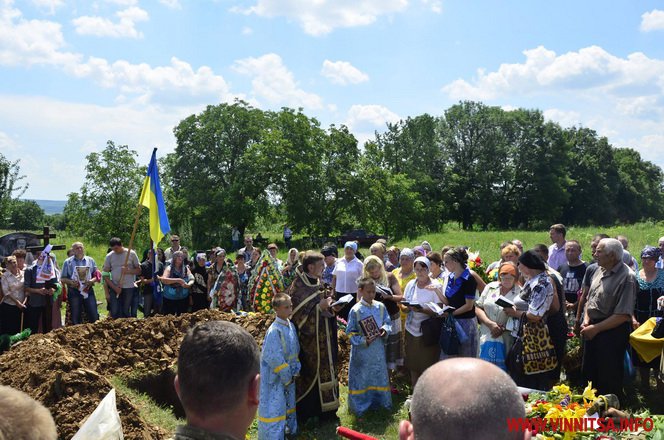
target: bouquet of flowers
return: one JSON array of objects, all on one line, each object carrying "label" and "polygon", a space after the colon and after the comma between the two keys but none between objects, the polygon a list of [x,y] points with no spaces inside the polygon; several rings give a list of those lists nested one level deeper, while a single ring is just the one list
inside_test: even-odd
[{"label": "bouquet of flowers", "polygon": [[486,266],[484,261],[480,258],[479,252],[474,253],[468,248],[468,259],[467,263],[469,269],[475,271],[483,279],[486,284],[495,280],[490,278],[490,276],[486,274]]}]

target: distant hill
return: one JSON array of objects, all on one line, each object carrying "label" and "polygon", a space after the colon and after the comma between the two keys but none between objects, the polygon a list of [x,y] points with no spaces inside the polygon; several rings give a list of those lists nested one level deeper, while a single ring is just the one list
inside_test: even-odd
[{"label": "distant hill", "polygon": [[42,208],[47,215],[58,214],[63,213],[64,208],[67,202],[63,200],[33,200]]}]

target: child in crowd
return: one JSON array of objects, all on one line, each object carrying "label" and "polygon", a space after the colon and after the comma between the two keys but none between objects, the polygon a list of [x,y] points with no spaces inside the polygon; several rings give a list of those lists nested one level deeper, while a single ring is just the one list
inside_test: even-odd
[{"label": "child in crowd", "polygon": [[297,432],[295,378],[299,373],[301,365],[298,358],[299,352],[299,342],[294,324],[290,322],[289,318],[292,312],[292,303],[289,295],[282,293],[277,293],[272,300],[272,306],[277,316],[266,333],[262,350],[260,372],[260,401],[258,411],[258,439],[284,439],[286,434],[292,435]]},{"label": "child in crowd", "polygon": [[391,328],[391,321],[385,306],[381,302],[375,301],[375,283],[372,278],[364,277],[358,280],[358,295],[360,302],[354,305],[349,313],[348,323],[346,331],[350,338],[351,346],[351,351],[348,375],[348,385],[349,395],[348,402],[349,410],[359,416],[372,407],[376,406],[387,408],[391,408],[391,394],[387,367],[385,361],[385,349],[384,345]]}]

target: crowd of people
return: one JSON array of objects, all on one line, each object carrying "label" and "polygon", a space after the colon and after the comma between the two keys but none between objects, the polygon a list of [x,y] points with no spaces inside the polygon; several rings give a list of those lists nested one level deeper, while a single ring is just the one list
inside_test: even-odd
[{"label": "crowd of people", "polygon": [[[258,411],[259,438],[279,438],[297,432],[297,426],[310,418],[335,419],[339,404],[339,384],[337,376],[337,331],[340,325],[349,337],[351,352],[348,374],[348,409],[359,416],[374,408],[390,408],[396,376],[407,374],[415,391],[422,388],[419,381],[433,381],[431,366],[442,375],[449,375],[438,363],[453,358],[477,358],[510,376],[518,386],[546,391],[561,379],[561,366],[568,338],[580,338],[583,347],[582,376],[601,393],[622,396],[626,355],[638,368],[643,387],[649,390],[653,368],[659,392],[664,391],[659,358],[647,363],[629,348],[629,334],[652,317],[662,316],[664,305],[664,236],[656,246],[646,246],[640,253],[640,263],[629,253],[627,237],[596,234],[590,243],[591,261],[582,261],[582,243],[566,239],[566,228],[558,223],[550,227],[551,246],[538,244],[527,250],[519,239],[501,244],[500,259],[487,267],[485,273],[477,273],[464,246],[447,246],[435,251],[427,241],[410,248],[399,249],[380,240],[372,245],[366,258],[360,253],[356,242],[346,242],[340,252],[333,243],[318,251],[289,249],[286,261],[278,260],[278,246],[271,242],[265,251],[253,246],[252,236],[246,236],[233,261],[222,247],[190,255],[176,234],[170,237],[170,248],[145,251],[141,260],[114,237],[101,268],[86,254],[82,243],[74,243],[66,260],[53,278],[44,280],[42,266],[53,260],[51,254],[35,252],[35,264],[26,268],[24,250],[8,257],[2,278],[1,333],[17,333],[24,325],[24,311],[32,332],[46,331],[60,324],[59,307],[66,290],[67,318],[72,324],[99,319],[94,285],[102,284],[112,318],[135,317],[141,303],[146,317],[156,314],[177,314],[209,308],[238,313],[253,312],[258,295],[267,295],[276,319],[266,334],[261,357],[245,371],[256,375],[259,387],[250,380],[247,407]],[[534,367],[525,365],[522,347],[528,338],[540,338],[551,347]],[[182,391],[184,384],[200,379],[179,374],[180,395],[186,408],[193,398]],[[257,282],[268,275],[276,280],[259,292]],[[412,425],[404,427],[405,438],[412,433]],[[202,395],[199,385],[190,396]],[[416,407],[415,395],[409,402]],[[212,332],[199,337],[211,338]]]}]

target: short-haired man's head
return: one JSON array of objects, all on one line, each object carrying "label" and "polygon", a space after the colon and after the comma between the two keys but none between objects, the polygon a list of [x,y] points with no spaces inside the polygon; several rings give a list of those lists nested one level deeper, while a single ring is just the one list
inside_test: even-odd
[{"label": "short-haired man's head", "polygon": [[281,307],[287,305],[291,302],[291,298],[288,294],[280,292],[276,294],[275,294],[273,298],[271,303],[273,308],[277,309],[275,308]]},{"label": "short-haired man's head", "polygon": [[549,251],[548,247],[544,244],[539,243],[533,246],[532,250],[536,252],[544,261],[548,261]]},{"label": "short-haired man's head", "polygon": [[58,438],[56,425],[48,409],[25,393],[16,389],[6,386],[0,385],[0,439],[25,439],[54,440]]},{"label": "short-haired man's head", "polygon": [[357,281],[357,285],[358,289],[363,290],[367,287],[376,285],[375,281],[371,278],[367,276],[361,276]]},{"label": "short-haired man's head", "polygon": [[305,251],[302,261],[303,270],[307,273],[311,273],[311,266],[314,265],[320,261],[323,261],[325,257],[320,252],[314,251]]},{"label": "short-haired man's head", "polygon": [[251,334],[237,324],[225,321],[209,321],[198,325],[188,331],[181,344],[177,363],[179,390],[179,397],[187,414],[195,414],[199,417],[206,417],[229,412],[246,400],[242,397],[247,395],[252,379],[258,374],[260,366],[260,355],[258,346]]},{"label": "short-haired man's head", "polygon": [[580,253],[582,249],[580,242],[576,240],[567,240],[565,246],[568,247],[576,247],[576,248]]},{"label": "short-haired man's head", "polygon": [[616,261],[622,261],[623,257],[624,251],[623,247],[619,240],[612,238],[605,238],[600,240],[599,244],[603,245],[604,253],[608,255],[612,255]]},{"label": "short-haired man's head", "polygon": [[550,228],[550,230],[552,230],[560,234],[562,234],[563,238],[566,236],[566,227],[562,224],[553,224]]},{"label": "short-haired man's head", "polygon": [[[441,438],[441,432],[447,438],[496,439],[510,439],[523,438],[523,432],[509,432],[507,419],[526,417],[522,398],[515,383],[504,371],[490,363],[475,358],[454,358],[439,362],[425,371],[416,384],[413,394],[410,410],[415,439],[428,440]],[[439,383],[449,384],[441,390]]]},{"label": "short-haired man's head", "polygon": [[114,237],[109,240],[109,246],[110,248],[114,248],[118,246],[122,246],[122,241],[121,239],[117,237]]}]

